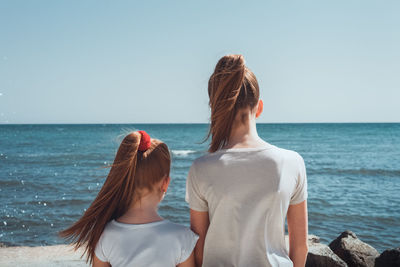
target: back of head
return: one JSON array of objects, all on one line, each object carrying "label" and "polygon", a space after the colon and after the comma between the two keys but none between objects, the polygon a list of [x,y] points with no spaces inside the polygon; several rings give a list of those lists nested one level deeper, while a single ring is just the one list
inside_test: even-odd
[{"label": "back of head", "polygon": [[142,151],[139,149],[143,135],[139,132],[132,132],[125,137],[121,143],[110,171],[104,184],[96,198],[80,219],[73,226],[59,233],[61,236],[69,239],[74,242],[76,247],[85,246],[85,252],[89,261],[93,260],[96,245],[107,223],[122,216],[134,202],[139,201],[143,192],[152,192],[156,183],[169,176],[171,159],[167,145],[161,141],[156,139],[150,139],[147,149]]},{"label": "back of head", "polygon": [[[125,183],[122,187],[125,193],[122,197],[124,204],[130,206],[131,202],[135,202],[139,200],[142,192],[145,190],[152,192],[156,183],[157,183],[167,176],[169,176],[171,159],[167,145],[158,139],[152,139],[149,147],[144,151],[139,150],[141,135],[139,132],[132,132],[125,137],[121,143],[107,179],[104,188],[108,183],[108,181],[122,182],[124,180]],[[127,207],[125,208],[120,205],[117,209],[122,209],[114,216],[119,217],[126,211]]]},{"label": "back of head", "polygon": [[246,67],[243,55],[226,55],[219,60],[212,75],[209,80],[208,86],[209,102],[211,110],[211,124],[208,136],[212,137],[209,149],[209,152],[214,152],[221,148],[228,143],[230,134],[232,129],[232,125],[238,112],[242,109],[249,108],[253,108],[257,105],[259,98],[259,88],[257,80],[252,71]]}]

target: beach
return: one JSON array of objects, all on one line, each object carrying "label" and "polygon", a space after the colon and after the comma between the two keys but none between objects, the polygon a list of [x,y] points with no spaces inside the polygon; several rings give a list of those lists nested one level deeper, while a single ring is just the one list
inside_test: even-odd
[{"label": "beach", "polygon": [[90,266],[86,264],[85,259],[80,257],[83,251],[82,249],[74,251],[72,247],[68,245],[56,245],[52,246],[26,247],[0,247],[0,266],[5,267],[13,267],[17,266],[22,267],[36,267],[67,266],[79,267]]},{"label": "beach", "polygon": [[[82,247],[78,251],[74,251],[73,247],[69,245],[55,245],[49,246],[28,247],[24,246],[14,247],[0,247],[0,266],[5,267],[12,267],[16,266],[27,267],[40,267],[63,266],[79,267],[90,266],[85,262],[85,257],[81,258],[83,251]],[[288,248],[288,238],[286,235],[286,244]],[[313,235],[308,238],[311,239]]]},{"label": "beach", "polygon": [[[378,267],[399,266],[395,264],[400,262],[400,248],[387,250],[381,254],[373,247],[359,239],[356,234],[350,231],[344,231],[335,239],[328,244],[322,243],[320,237],[312,234],[308,235],[308,251],[306,267],[336,267],[359,266]],[[69,245],[55,245],[53,246],[29,247],[0,247],[0,266],[4,267],[19,266],[40,267],[63,266],[78,267],[89,266],[81,256],[83,252],[83,248],[76,251]],[[286,248],[289,249],[289,238],[287,234],[285,237]]]}]

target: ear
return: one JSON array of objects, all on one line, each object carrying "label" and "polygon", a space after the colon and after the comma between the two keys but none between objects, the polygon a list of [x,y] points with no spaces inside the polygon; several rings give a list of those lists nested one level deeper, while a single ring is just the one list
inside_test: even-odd
[{"label": "ear", "polygon": [[167,177],[163,180],[161,187],[163,193],[164,191],[164,193],[167,192],[170,182],[170,177],[169,176]]},{"label": "ear", "polygon": [[256,118],[258,118],[261,114],[263,111],[263,101],[260,99],[258,102],[258,104],[256,114]]}]

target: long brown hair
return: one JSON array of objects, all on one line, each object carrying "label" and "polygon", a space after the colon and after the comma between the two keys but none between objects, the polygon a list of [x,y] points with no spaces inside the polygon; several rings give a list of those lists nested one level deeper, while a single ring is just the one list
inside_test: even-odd
[{"label": "long brown hair", "polygon": [[60,236],[66,238],[74,243],[76,249],[83,246],[85,247],[84,253],[87,253],[87,261],[92,262],[95,254],[95,247],[107,223],[122,216],[127,211],[130,205],[141,199],[141,193],[144,188],[152,192],[155,184],[167,176],[169,176],[171,159],[167,145],[159,140],[155,139],[151,139],[151,144],[149,149],[144,152],[138,151],[141,135],[139,132],[132,132],[125,137],[121,143],[107,178],[96,198],[80,219],[69,228],[60,232]]},{"label": "long brown hair", "polygon": [[209,80],[208,85],[209,103],[211,110],[211,123],[207,138],[212,137],[208,152],[214,152],[220,149],[228,143],[232,128],[232,125],[239,110],[250,107],[253,108],[257,105],[259,98],[259,88],[257,80],[252,71],[246,67],[243,55],[226,55],[219,60],[212,75]]}]

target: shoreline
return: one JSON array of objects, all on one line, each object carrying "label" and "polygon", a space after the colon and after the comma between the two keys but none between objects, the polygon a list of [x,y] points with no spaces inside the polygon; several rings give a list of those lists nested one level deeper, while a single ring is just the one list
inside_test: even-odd
[{"label": "shoreline", "polygon": [[[400,248],[389,249],[381,253],[368,244],[361,241],[353,232],[347,230],[343,232],[334,240],[329,244],[320,243],[320,237],[312,234],[308,234],[308,251],[306,267],[320,267],[373,266],[377,267],[394,266],[395,262],[400,262]],[[32,247],[23,246],[7,247],[0,243],[0,266],[5,267],[11,266],[32,267],[70,266],[73,267],[86,267],[90,266],[86,261],[86,257],[82,257],[84,249],[74,250],[73,246],[64,244],[60,245],[56,245]],[[285,241],[287,250],[289,251],[289,240],[288,235],[285,235]]]},{"label": "shoreline", "polygon": [[81,256],[83,253],[83,249],[78,249],[76,252],[71,245],[51,245],[49,246],[45,246],[29,247],[25,246],[7,247],[0,247],[0,266],[5,267],[17,266],[26,267],[37,267],[41,266],[45,267],[56,266],[64,266],[85,267],[90,265],[86,263],[86,258]]}]

